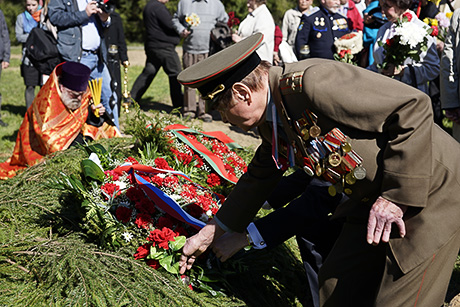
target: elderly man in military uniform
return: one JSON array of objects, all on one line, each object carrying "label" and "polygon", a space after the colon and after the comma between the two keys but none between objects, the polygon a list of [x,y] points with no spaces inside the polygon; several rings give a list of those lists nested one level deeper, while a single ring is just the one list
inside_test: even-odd
[{"label": "elderly man in military uniform", "polygon": [[[191,268],[196,258],[226,232],[244,232],[264,202],[267,192],[272,190],[283,174],[282,163],[296,164],[310,175],[331,183],[331,190],[342,191],[350,198],[338,206],[333,215],[347,218],[337,242],[319,272],[321,306],[442,306],[460,243],[460,211],[457,206],[460,195],[460,161],[451,153],[460,152],[460,145],[433,122],[430,100],[426,94],[402,83],[351,65],[320,59],[311,59],[280,67],[272,67],[258,57],[255,51],[262,40],[262,34],[256,34],[185,70],[178,76],[178,80],[185,85],[197,88],[204,98],[221,112],[223,119],[246,130],[257,127],[263,140],[250,165],[212,221],[186,241],[180,261],[180,273]],[[361,88],[358,97],[353,89]]]},{"label": "elderly man in military uniform", "polygon": [[301,20],[298,30],[295,45],[296,52],[298,59],[313,58],[319,58],[332,59],[335,52],[334,41],[344,35],[350,32],[348,24],[347,18],[339,13],[338,12],[341,5],[339,0],[321,0],[320,9],[310,14],[303,14]]}]

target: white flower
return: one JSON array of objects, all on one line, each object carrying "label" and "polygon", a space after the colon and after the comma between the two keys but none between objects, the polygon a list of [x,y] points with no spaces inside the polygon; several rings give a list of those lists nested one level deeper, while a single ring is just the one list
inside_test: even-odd
[{"label": "white flower", "polygon": [[206,214],[208,217],[212,217],[212,211],[210,210],[209,209],[206,213]]},{"label": "white flower", "polygon": [[174,201],[178,202],[177,201],[181,199],[181,196],[177,194],[172,194],[171,196],[170,194],[170,199],[171,197]]},{"label": "white flower", "polygon": [[405,22],[399,26],[395,28],[395,36],[399,34],[401,44],[408,45],[412,48],[416,48],[419,44],[423,42],[427,34],[426,28],[421,27],[416,24],[412,22]]},{"label": "white flower", "polygon": [[126,189],[127,185],[125,182],[121,181],[114,181],[114,184],[118,185],[119,189],[119,191],[122,190]]},{"label": "white flower", "polygon": [[446,15],[445,13],[439,12],[435,17],[438,21],[438,25],[441,27],[448,28],[450,24],[450,20],[449,19]]},{"label": "white flower", "polygon": [[158,176],[160,178],[164,179],[166,176],[166,174],[162,173],[157,174],[155,175]]},{"label": "white flower", "polygon": [[132,234],[128,232],[124,232],[122,235],[126,242],[129,243],[130,241],[133,237],[133,235]]}]

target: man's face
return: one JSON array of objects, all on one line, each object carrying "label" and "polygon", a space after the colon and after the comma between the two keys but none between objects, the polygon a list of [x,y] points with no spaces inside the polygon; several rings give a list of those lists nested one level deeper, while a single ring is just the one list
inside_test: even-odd
[{"label": "man's face", "polygon": [[332,13],[337,13],[337,12],[340,7],[340,0],[321,0],[321,4],[329,11]]},{"label": "man's face", "polygon": [[248,12],[251,13],[257,8],[257,6],[255,0],[247,0],[247,4]]},{"label": "man's face", "polygon": [[79,92],[71,90],[62,85],[60,85],[61,95],[61,100],[66,107],[73,111],[74,110],[78,109],[81,105],[81,101],[82,97],[85,92],[86,91]]},{"label": "man's face", "polygon": [[267,98],[265,93],[257,92],[252,92],[249,100],[238,100],[234,97],[229,109],[219,111],[221,115],[223,121],[239,127],[245,131],[248,131],[257,126],[261,124],[265,119],[265,115],[267,102]]}]

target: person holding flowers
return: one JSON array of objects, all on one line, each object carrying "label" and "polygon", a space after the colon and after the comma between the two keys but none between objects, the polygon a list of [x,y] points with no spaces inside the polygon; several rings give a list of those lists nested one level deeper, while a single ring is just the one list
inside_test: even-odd
[{"label": "person holding flowers", "polygon": [[389,21],[381,27],[377,34],[377,39],[374,48],[374,63],[367,68],[371,70],[413,86],[421,90],[428,94],[428,82],[435,79],[439,74],[440,61],[436,48],[436,40],[430,35],[432,31],[427,25],[418,19],[415,13],[409,10],[412,0],[385,0],[381,2],[382,9]]}]

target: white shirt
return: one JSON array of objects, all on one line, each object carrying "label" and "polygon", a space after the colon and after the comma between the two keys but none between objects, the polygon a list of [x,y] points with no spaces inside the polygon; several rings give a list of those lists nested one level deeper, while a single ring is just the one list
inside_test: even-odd
[{"label": "white shirt", "polygon": [[251,13],[248,14],[246,18],[242,21],[239,27],[238,35],[242,37],[243,39],[252,35],[256,33],[262,33],[264,36],[262,43],[256,51],[261,59],[273,63],[274,42],[275,24],[272,16],[265,3],[257,8]]}]

